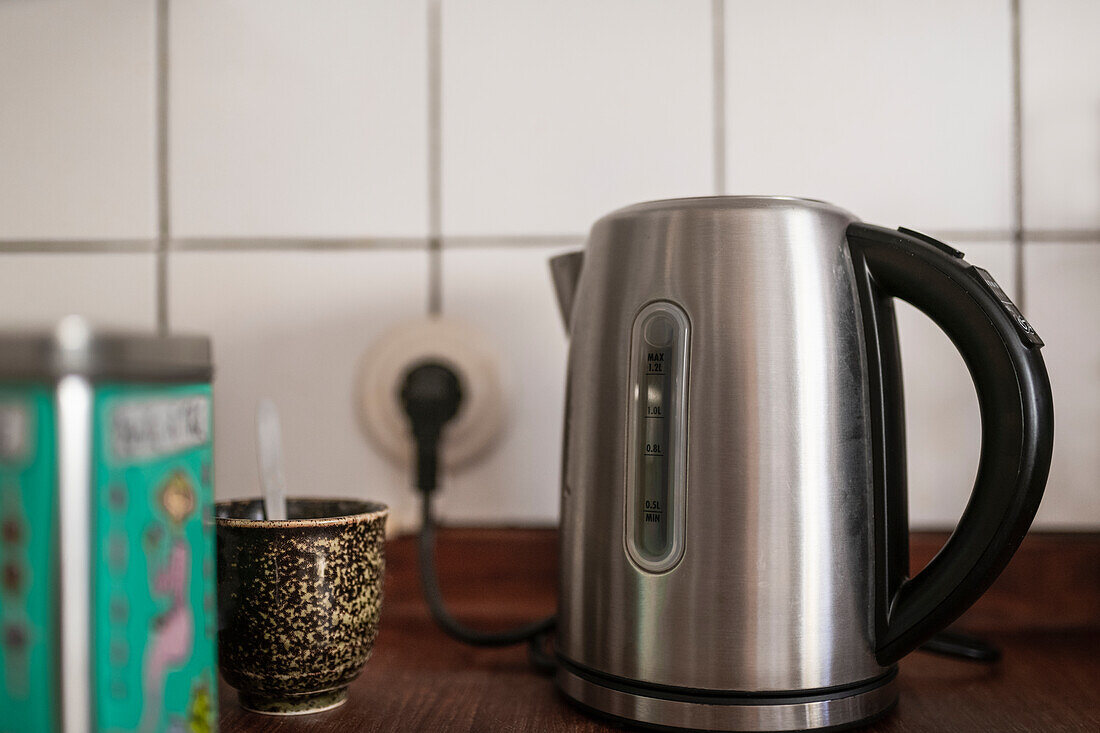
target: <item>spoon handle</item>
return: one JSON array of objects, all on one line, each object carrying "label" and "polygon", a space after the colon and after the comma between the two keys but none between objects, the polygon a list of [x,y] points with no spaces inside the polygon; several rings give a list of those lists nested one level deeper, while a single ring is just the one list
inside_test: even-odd
[{"label": "spoon handle", "polygon": [[280,422],[277,408],[270,398],[261,398],[257,404],[256,421],[259,464],[263,493],[264,517],[269,520],[287,520],[286,495],[286,484],[283,471]]}]

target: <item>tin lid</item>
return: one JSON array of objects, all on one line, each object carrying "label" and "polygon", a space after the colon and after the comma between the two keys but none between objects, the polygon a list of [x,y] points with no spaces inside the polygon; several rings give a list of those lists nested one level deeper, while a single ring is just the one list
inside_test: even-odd
[{"label": "tin lid", "polygon": [[63,318],[54,331],[16,331],[0,332],[0,378],[9,379],[57,378],[69,374],[79,374],[94,379],[112,379],[142,381],[209,381],[212,374],[210,338],[204,336],[186,335],[161,336],[152,333],[92,329],[85,320],[77,316]]}]

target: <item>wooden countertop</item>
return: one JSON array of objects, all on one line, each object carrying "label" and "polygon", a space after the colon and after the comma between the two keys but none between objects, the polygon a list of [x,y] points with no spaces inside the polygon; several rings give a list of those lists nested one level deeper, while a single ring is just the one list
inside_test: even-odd
[{"label": "wooden countertop", "polygon": [[[900,702],[894,714],[866,730],[887,733],[971,731],[1100,731],[1100,534],[1039,534],[1030,536],[1000,580],[960,622],[959,628],[978,632],[1003,648],[1004,659],[995,665],[974,664],[917,652],[900,663]],[[351,688],[348,703],[333,711],[290,719],[249,714],[238,706],[235,692],[223,682],[220,689],[221,731],[580,731],[588,733],[623,729],[591,718],[578,711],[557,694],[550,679],[539,675],[528,665],[525,648],[474,649],[453,641],[432,625],[418,594],[414,539],[402,537],[388,543],[387,595],[380,634],[371,660]],[[440,532],[438,569],[453,612],[470,623],[485,628],[531,619],[553,611],[556,576],[555,535],[551,530],[461,530]],[[943,543],[943,535],[919,533],[913,540],[914,565],[921,564]]]}]

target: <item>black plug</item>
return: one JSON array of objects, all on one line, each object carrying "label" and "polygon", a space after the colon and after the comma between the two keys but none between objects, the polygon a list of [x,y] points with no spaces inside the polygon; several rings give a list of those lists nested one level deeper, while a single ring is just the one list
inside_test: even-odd
[{"label": "black plug", "polygon": [[455,371],[441,362],[427,361],[414,366],[406,373],[401,392],[401,400],[409,420],[412,435],[416,443],[417,455],[417,489],[426,494],[436,489],[439,444],[443,428],[457,413],[463,398],[461,384]]}]

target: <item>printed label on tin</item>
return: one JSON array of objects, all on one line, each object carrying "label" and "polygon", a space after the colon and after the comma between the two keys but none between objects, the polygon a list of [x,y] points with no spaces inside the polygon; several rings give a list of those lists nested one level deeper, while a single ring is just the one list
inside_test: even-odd
[{"label": "printed label on tin", "polygon": [[110,423],[113,455],[119,459],[140,459],[175,453],[208,443],[210,433],[210,399],[206,396],[191,396],[177,399],[145,399],[120,402],[112,410]]},{"label": "printed label on tin", "polygon": [[215,576],[210,389],[208,385],[168,386],[105,385],[97,388],[94,478],[96,549],[94,580],[93,646],[96,725],[98,730],[200,733],[217,729]]},{"label": "printed label on tin", "polygon": [[27,455],[30,438],[28,408],[27,404],[19,402],[0,403],[0,461],[7,463],[21,462]]},{"label": "printed label on tin", "polygon": [[57,638],[53,621],[56,556],[55,502],[54,497],[57,480],[55,406],[51,389],[44,385],[0,386],[0,575],[0,731],[50,731],[55,728]]}]

